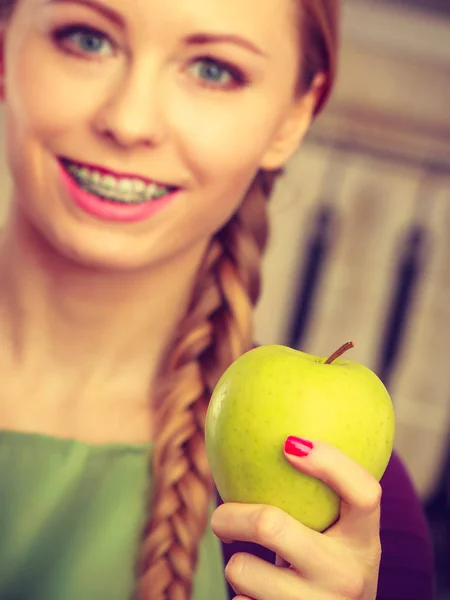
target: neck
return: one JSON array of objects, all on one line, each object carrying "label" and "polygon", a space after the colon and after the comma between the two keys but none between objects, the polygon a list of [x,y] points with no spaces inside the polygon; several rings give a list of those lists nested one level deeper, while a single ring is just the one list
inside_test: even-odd
[{"label": "neck", "polygon": [[187,311],[198,269],[206,248],[196,248],[173,261],[137,271],[118,272],[85,268],[67,260],[49,247],[36,232],[30,231],[26,225],[11,218],[4,232],[0,247],[0,335],[4,341],[2,353],[15,365],[39,373],[60,373],[66,380],[82,382],[95,380],[97,388],[102,379],[110,382],[127,373],[138,387],[151,386],[162,370],[167,351],[174,339],[178,325]]}]

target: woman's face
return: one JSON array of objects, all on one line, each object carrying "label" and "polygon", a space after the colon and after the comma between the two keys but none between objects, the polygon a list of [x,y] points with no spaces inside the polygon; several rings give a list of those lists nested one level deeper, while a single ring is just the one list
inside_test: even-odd
[{"label": "woman's face", "polygon": [[16,209],[56,250],[85,264],[110,267],[139,267],[176,256],[203,243],[234,214],[258,169],[280,167],[296,147],[311,117],[312,104],[306,95],[301,101],[293,97],[300,59],[293,0],[107,0],[18,0],[13,16],[6,25],[2,54],[7,155],[12,174]]}]

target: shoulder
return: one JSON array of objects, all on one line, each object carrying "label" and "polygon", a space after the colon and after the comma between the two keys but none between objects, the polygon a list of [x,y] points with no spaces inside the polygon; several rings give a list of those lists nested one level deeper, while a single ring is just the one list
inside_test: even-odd
[{"label": "shoulder", "polygon": [[381,513],[381,528],[380,533],[382,549],[378,593],[378,600],[401,598],[405,600],[432,600],[434,596],[434,561],[430,534],[421,503],[405,466],[398,455],[394,452],[381,482],[382,490]]}]

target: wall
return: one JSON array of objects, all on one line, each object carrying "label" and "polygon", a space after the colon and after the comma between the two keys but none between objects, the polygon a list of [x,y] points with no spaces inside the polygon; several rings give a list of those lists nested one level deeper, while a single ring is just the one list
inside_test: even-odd
[{"label": "wall", "polygon": [[319,118],[305,144],[291,162],[270,209],[272,217],[272,237],[264,268],[264,291],[256,316],[257,339],[263,343],[290,343],[314,354],[327,355],[348,339],[356,339],[357,346],[348,357],[368,365],[383,376],[395,401],[397,416],[397,449],[405,460],[424,500],[434,491],[443,468],[450,423],[450,379],[447,365],[450,352],[450,122],[448,112],[450,101],[450,21],[431,15],[348,0],[345,5],[341,72],[335,96],[326,113]]}]

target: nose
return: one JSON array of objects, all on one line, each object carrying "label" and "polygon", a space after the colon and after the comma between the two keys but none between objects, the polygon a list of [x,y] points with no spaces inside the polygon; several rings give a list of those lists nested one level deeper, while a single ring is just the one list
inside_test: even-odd
[{"label": "nose", "polygon": [[119,81],[115,81],[112,90],[96,113],[94,119],[94,128],[97,133],[113,141],[124,148],[139,146],[155,146],[161,144],[166,138],[166,129],[163,111],[162,92],[157,73],[150,74],[138,68],[129,71]]}]

